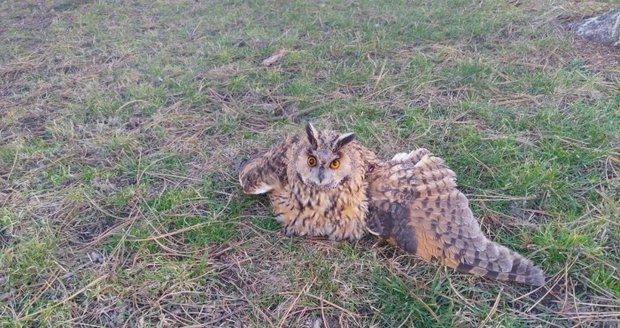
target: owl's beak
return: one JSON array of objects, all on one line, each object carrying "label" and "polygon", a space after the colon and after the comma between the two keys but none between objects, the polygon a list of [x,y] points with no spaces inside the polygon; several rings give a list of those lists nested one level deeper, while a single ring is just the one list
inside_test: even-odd
[{"label": "owl's beak", "polygon": [[324,178],[324,169],[322,166],[320,169],[319,167],[318,178],[320,183],[322,183],[322,181]]}]

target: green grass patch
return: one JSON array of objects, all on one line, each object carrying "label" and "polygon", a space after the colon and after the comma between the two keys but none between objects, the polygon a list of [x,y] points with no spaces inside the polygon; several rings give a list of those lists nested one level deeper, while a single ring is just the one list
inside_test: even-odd
[{"label": "green grass patch", "polygon": [[[547,0],[535,4],[491,1],[370,1],[217,3],[189,1],[113,3],[57,0],[44,4],[0,2],[1,38],[7,42],[0,49],[0,145],[0,326],[190,326],[194,325],[293,326],[471,326],[596,326],[610,322],[610,311],[620,303],[618,240],[620,113],[619,79],[609,51],[582,42],[557,26],[612,5],[578,2],[566,7]],[[531,258],[560,289],[532,291],[526,287],[484,280],[423,263],[369,237],[357,243],[285,237],[270,211],[267,198],[242,195],[237,179],[239,163],[289,134],[302,132],[306,120],[319,127],[355,132],[358,140],[385,158],[423,146],[445,159],[489,237]],[[282,47],[289,53],[268,68],[260,62]],[[82,290],[88,283],[105,276],[99,283]]]},{"label": "green grass patch", "polygon": [[214,243],[217,244],[227,241],[235,235],[235,230],[236,226],[230,222],[211,221],[208,218],[194,217],[175,220],[175,227],[179,229],[197,227],[183,234],[187,243],[198,246],[203,246]]},{"label": "green grass patch", "polygon": [[376,302],[381,308],[380,316],[382,325],[391,326],[407,322],[412,325],[418,326],[450,326],[454,316],[454,306],[453,302],[438,295],[421,295],[411,286],[397,277],[391,275],[382,269],[377,269],[372,273],[373,285],[373,296],[376,297]]}]

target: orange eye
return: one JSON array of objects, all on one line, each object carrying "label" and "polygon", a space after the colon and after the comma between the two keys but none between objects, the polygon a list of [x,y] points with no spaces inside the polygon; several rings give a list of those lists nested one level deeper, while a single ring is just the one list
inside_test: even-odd
[{"label": "orange eye", "polygon": [[316,157],[312,156],[309,156],[307,160],[307,164],[311,167],[315,167],[317,165],[317,161]]},{"label": "orange eye", "polygon": [[338,169],[340,167],[340,163],[338,159],[335,160],[330,163],[330,168],[333,169]]}]

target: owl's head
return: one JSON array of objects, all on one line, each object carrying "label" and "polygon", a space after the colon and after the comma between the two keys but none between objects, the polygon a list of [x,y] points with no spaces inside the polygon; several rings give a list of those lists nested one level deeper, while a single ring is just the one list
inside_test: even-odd
[{"label": "owl's head", "polygon": [[317,131],[309,122],[306,126],[307,142],[303,142],[297,151],[297,155],[293,164],[297,175],[306,185],[321,189],[328,189],[333,188],[341,184],[348,179],[356,172],[358,163],[353,159],[353,151],[349,145],[355,138],[354,133],[338,134],[332,131]]}]

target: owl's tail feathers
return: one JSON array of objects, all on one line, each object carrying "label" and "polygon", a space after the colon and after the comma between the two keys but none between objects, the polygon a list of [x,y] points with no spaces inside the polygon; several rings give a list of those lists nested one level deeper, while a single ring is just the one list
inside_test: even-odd
[{"label": "owl's tail feathers", "polygon": [[517,253],[486,238],[469,207],[469,202],[464,194],[456,188],[455,173],[449,169],[439,157],[433,156],[428,150],[421,148],[408,153],[396,154],[380,174],[375,175],[381,177],[370,182],[369,192],[371,200],[367,222],[371,233],[378,235],[395,245],[426,260],[438,261],[459,271],[498,280],[511,281],[538,286],[544,285],[545,279],[543,272],[530,261]]},{"label": "owl's tail feathers", "polygon": [[485,241],[479,240],[486,244],[485,250],[481,251],[470,249],[464,249],[460,251],[456,257],[456,263],[447,263],[459,272],[475,274],[486,278],[507,281],[512,281],[537,286],[541,286],[545,284],[545,277],[543,271],[529,260],[521,255],[505,247],[491,241],[480,235]]}]

